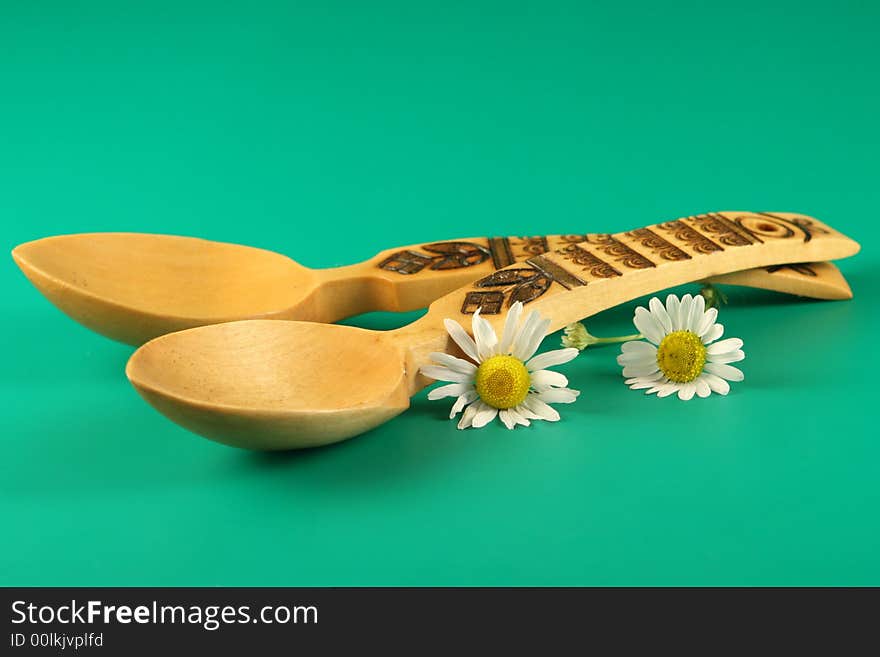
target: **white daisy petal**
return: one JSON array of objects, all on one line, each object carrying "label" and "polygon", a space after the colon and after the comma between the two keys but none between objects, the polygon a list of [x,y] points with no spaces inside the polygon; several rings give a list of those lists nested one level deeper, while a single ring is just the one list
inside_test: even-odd
[{"label": "white daisy petal", "polygon": [[723,324],[715,323],[701,336],[702,342],[706,345],[715,341],[719,339],[723,334],[724,329]]},{"label": "white daisy petal", "polygon": [[526,318],[519,330],[515,336],[511,346],[510,353],[524,362],[529,359],[521,355],[525,352],[526,345],[531,341],[531,336],[535,329],[541,322],[539,313],[532,311]]},{"label": "white daisy petal", "polygon": [[681,302],[679,306],[678,318],[677,322],[678,330],[687,330],[693,300],[691,294],[686,294],[681,298]]},{"label": "white daisy petal", "polygon": [[561,373],[549,370],[541,370],[530,373],[531,386],[537,390],[543,390],[550,387],[565,387],[568,383],[568,379]]},{"label": "white daisy petal", "polygon": [[666,309],[670,318],[672,331],[679,330],[680,327],[678,323],[680,303],[679,298],[673,294],[668,294],[666,301]]},{"label": "white daisy petal", "polygon": [[477,352],[480,358],[480,362],[494,355],[496,346],[498,342],[497,336],[493,328],[489,322],[480,316],[480,310],[479,307],[472,317],[472,329],[476,344]]},{"label": "white daisy petal", "polygon": [[465,410],[457,426],[458,429],[462,430],[471,427],[473,419],[479,409],[479,401],[468,406]]},{"label": "white daisy petal", "polygon": [[506,427],[509,430],[513,430],[516,425],[516,423],[511,414],[510,409],[501,409],[498,414],[501,421]]},{"label": "white daisy petal", "polygon": [[683,401],[688,401],[693,398],[696,391],[696,385],[692,382],[682,383],[678,393],[678,397]]},{"label": "white daisy petal", "polygon": [[661,372],[658,372],[654,375],[653,375],[628,379],[624,382],[632,389],[643,389],[652,388],[658,385],[665,378]]},{"label": "white daisy petal", "polygon": [[429,354],[430,360],[445,366],[454,371],[466,374],[475,374],[477,367],[473,363],[442,352],[433,352]]},{"label": "white daisy petal", "polygon": [[723,379],[711,373],[704,372],[700,377],[700,379],[706,382],[709,386],[712,392],[723,395],[727,395],[730,389],[729,383]]},{"label": "white daisy petal", "polygon": [[567,388],[552,388],[541,392],[537,395],[540,400],[546,403],[573,403],[579,395],[579,391],[574,390]]},{"label": "white daisy petal", "polygon": [[718,355],[740,349],[743,345],[743,341],[738,338],[728,338],[708,346],[706,351],[708,355]]},{"label": "white daisy petal", "polygon": [[699,294],[694,296],[691,306],[690,314],[686,329],[696,334],[699,326],[703,319],[705,308],[705,298]]},{"label": "white daisy petal", "polygon": [[632,353],[623,353],[618,355],[616,360],[619,365],[631,365],[648,364],[656,361],[656,354]]},{"label": "white daisy petal", "polygon": [[638,377],[651,375],[658,371],[658,366],[655,361],[654,363],[639,365],[628,365],[623,368],[623,376],[628,377]]},{"label": "white daisy petal", "polygon": [[471,389],[460,395],[450,410],[450,419],[454,418],[466,405],[471,403],[477,399],[478,395],[475,390]]},{"label": "white daisy petal", "polygon": [[452,339],[464,353],[475,361],[479,363],[475,342],[467,333],[459,323],[451,319],[444,319],[444,326]]},{"label": "white daisy petal", "polygon": [[498,409],[487,404],[483,403],[481,407],[477,412],[473,419],[472,424],[473,428],[481,428],[496,418],[498,414],[499,409]]},{"label": "white daisy petal", "polygon": [[709,372],[729,381],[740,381],[744,380],[744,375],[742,371],[737,368],[730,365],[719,363],[713,363],[709,362],[704,367],[705,371]]},{"label": "white daisy petal", "polygon": [[662,398],[670,395],[678,391],[680,387],[680,384],[674,382],[670,382],[658,387],[657,395]]},{"label": "white daisy petal", "polygon": [[559,413],[549,405],[542,401],[535,395],[530,393],[521,405],[532,412],[540,419],[548,421],[558,421],[560,417]]},{"label": "white daisy petal", "polygon": [[653,297],[649,302],[649,307],[651,312],[660,325],[664,332],[668,334],[668,333],[672,332],[672,321],[666,309],[658,297]]},{"label": "white daisy petal", "polygon": [[705,398],[711,395],[711,389],[708,383],[705,379],[705,373],[699,376],[694,383],[696,387],[696,394],[701,398]]},{"label": "white daisy petal", "polygon": [[422,366],[419,371],[425,376],[437,380],[442,381],[463,383],[471,381],[473,377],[472,375],[454,371],[444,366]]},{"label": "white daisy petal", "polygon": [[656,346],[646,341],[629,341],[622,344],[621,349],[623,353],[638,352],[643,352],[651,354],[652,356],[656,356],[657,348]]},{"label": "white daisy petal", "polygon": [[645,307],[638,306],[635,311],[633,322],[636,327],[643,336],[654,344],[658,344],[664,336],[663,328],[659,322]]},{"label": "white daisy petal", "polygon": [[699,323],[696,331],[695,332],[699,337],[703,337],[716,321],[718,313],[718,308],[709,308],[703,315],[702,319]]},{"label": "white daisy petal", "polygon": [[630,385],[634,383],[647,382],[655,382],[660,380],[664,378],[664,374],[659,370],[652,374],[643,376],[626,379],[625,382],[626,385]]},{"label": "white daisy petal", "polygon": [[660,370],[655,360],[650,362],[634,363],[618,363],[622,366],[621,373],[625,378],[654,376]]},{"label": "white daisy petal", "polygon": [[517,407],[515,408],[507,409],[510,418],[517,424],[524,426],[530,426],[530,421],[525,416],[521,414],[521,407]]},{"label": "white daisy petal", "polygon": [[527,369],[531,372],[566,363],[577,357],[579,350],[575,348],[567,348],[565,349],[559,349],[543,353],[535,356],[525,363]]},{"label": "white daisy petal", "polygon": [[534,328],[528,340],[522,344],[521,354],[516,357],[525,362],[532,358],[540,346],[546,334],[551,322],[549,318],[539,322]]},{"label": "white daisy petal", "polygon": [[713,363],[728,363],[742,361],[745,357],[745,353],[741,350],[736,350],[722,354],[708,356],[708,362]]},{"label": "white daisy petal", "polygon": [[506,318],[501,341],[498,347],[498,353],[505,354],[509,352],[512,345],[517,334],[520,317],[523,309],[523,302],[517,301],[511,306]]},{"label": "white daisy petal", "polygon": [[437,400],[443,398],[452,396],[457,397],[467,391],[472,385],[468,383],[453,383],[432,389],[428,394],[428,400]]},{"label": "white daisy petal", "polygon": [[514,408],[524,419],[533,420],[539,420],[543,418],[533,412],[524,405],[523,403]]}]

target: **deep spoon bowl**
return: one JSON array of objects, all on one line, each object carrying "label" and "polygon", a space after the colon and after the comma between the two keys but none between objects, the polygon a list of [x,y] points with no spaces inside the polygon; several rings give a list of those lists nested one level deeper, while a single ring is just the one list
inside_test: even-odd
[{"label": "deep spoon bowl", "polygon": [[281,254],[256,248],[186,237],[132,233],[93,233],[50,237],[20,245],[12,252],[15,261],[36,287],[61,310],[89,328],[119,341],[139,345],[159,335],[195,326],[225,322],[248,317],[272,319],[295,317],[297,308],[307,304],[316,287],[315,273]]},{"label": "deep spoon bowl", "polygon": [[408,408],[409,400],[403,356],[384,333],[338,325],[260,320],[248,320],[192,329],[157,338],[136,352],[128,362],[126,374],[141,394],[169,418],[193,431],[224,443],[266,450],[290,448],[290,435],[297,435],[297,445],[305,447],[333,442],[380,424]]},{"label": "deep spoon bowl", "polygon": [[685,219],[618,234],[594,234],[564,250],[529,258],[525,263],[510,265],[434,302],[425,316],[402,328],[386,332],[291,321],[244,321],[187,330],[157,338],[137,350],[126,367],[129,379],[151,404],[174,421],[213,440],[250,449],[286,449],[316,446],[348,438],[378,426],[407,408],[409,396],[430,382],[418,373],[433,351],[451,351],[452,344],[444,331],[443,318],[453,318],[466,326],[476,308],[499,330],[507,306],[518,300],[551,319],[550,331],[632,299],[677,285],[748,268],[845,257],[858,252],[858,244],[816,220],[800,215],[778,215],[772,220],[749,213],[718,213]]}]

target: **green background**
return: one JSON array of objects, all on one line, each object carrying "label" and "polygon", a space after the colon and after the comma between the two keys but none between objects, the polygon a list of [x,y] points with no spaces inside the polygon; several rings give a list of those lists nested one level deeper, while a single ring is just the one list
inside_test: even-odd
[{"label": "green background", "polygon": [[[289,3],[58,3],[3,0],[0,6],[0,218],[4,248],[51,234],[107,230],[186,234],[270,248],[314,267],[353,263],[391,246],[471,235],[609,232],[710,210],[755,209],[811,213],[863,243],[863,253],[840,264],[857,295],[852,302],[814,302],[732,288],[720,321],[746,342],[745,380],[729,396],[684,402],[643,396],[624,387],[612,348],[594,349],[562,369],[584,393],[556,425],[460,432],[445,418],[449,404],[416,397],[409,412],[369,434],[331,448],[277,455],[252,454],[202,440],[167,421],[141,401],[122,373],[131,349],[86,331],[49,306],[6,257],[2,270],[3,424],[0,463],[0,585],[880,584],[880,447],[875,428],[877,351],[880,70],[880,5],[874,2],[602,3],[573,2]],[[591,319],[591,331],[607,335],[630,332],[634,302]],[[362,316],[349,323],[382,329],[412,321],[414,314]]]}]

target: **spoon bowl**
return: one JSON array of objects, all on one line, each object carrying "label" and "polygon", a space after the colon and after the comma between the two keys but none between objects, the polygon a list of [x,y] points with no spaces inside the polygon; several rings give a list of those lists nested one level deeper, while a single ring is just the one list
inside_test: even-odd
[{"label": "spoon bowl", "polygon": [[316,278],[313,271],[280,254],[251,247],[186,237],[130,233],[95,233],[56,236],[22,244],[14,249],[13,258],[32,283],[61,310],[82,324],[113,339],[132,344],[139,344],[164,333],[207,324],[226,322],[244,317],[282,319],[306,314],[316,286]]},{"label": "spoon bowl", "polygon": [[127,363],[126,374],[134,386],[150,403],[180,425],[225,444],[267,450],[291,448],[291,435],[297,448],[330,443],[376,427],[410,406],[403,352],[388,339],[389,334],[339,325],[261,320],[249,320],[187,330],[154,339],[137,351]]}]

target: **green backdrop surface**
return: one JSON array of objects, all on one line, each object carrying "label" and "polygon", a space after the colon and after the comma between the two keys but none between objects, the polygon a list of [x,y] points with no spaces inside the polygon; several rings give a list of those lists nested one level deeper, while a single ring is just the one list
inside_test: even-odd
[{"label": "green backdrop surface", "polygon": [[[371,433],[331,448],[272,456],[236,450],[203,440],[170,423],[141,401],[122,373],[131,348],[101,338],[67,319],[36,292],[7,256],[2,266],[3,422],[0,457],[0,585],[880,584],[880,442],[874,427],[876,410],[880,178],[880,5],[872,2],[598,3],[581,2],[277,3],[80,3],[7,1],[0,4],[0,218],[4,248],[51,234],[108,230],[184,234],[271,248],[314,268],[356,262],[390,246],[478,234],[527,234],[614,231],[710,210],[743,209],[794,211],[815,215],[863,243],[862,254],[840,263],[857,296],[850,302],[815,302],[733,289],[720,321],[746,344],[745,379],[729,396],[683,402],[643,396],[624,387],[612,347],[587,352],[562,369],[584,393],[556,425],[460,432],[446,418],[448,404],[416,397],[410,411]],[[593,317],[588,326],[598,335],[630,332],[634,302]],[[348,322],[387,329],[412,320],[410,315],[372,314]]]}]

